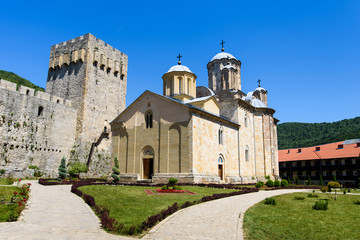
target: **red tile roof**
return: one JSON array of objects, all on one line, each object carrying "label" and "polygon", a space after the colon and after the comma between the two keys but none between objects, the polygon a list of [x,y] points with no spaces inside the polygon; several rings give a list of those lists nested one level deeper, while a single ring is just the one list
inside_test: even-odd
[{"label": "red tile roof", "polygon": [[[360,157],[360,148],[357,143],[353,144],[349,144],[343,145],[344,141],[340,141],[342,142],[338,142],[327,144],[304,148],[300,148],[290,149],[279,150],[279,162],[294,161],[305,160],[326,159],[347,158],[356,157]],[[321,147],[319,151],[315,151],[317,147]],[[343,146],[343,148],[339,148],[339,144]]]}]

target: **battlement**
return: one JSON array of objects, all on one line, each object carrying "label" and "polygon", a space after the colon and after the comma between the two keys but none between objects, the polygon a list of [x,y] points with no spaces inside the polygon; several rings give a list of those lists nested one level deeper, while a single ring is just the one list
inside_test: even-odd
[{"label": "battlement", "polygon": [[39,91],[35,91],[35,89],[21,85],[16,85],[18,84],[2,79],[0,79],[0,89],[5,89],[13,92],[17,92],[22,95],[25,95],[40,99],[47,101],[56,103],[67,106],[67,107],[71,107],[72,105],[71,101],[66,99],[55,96],[45,92]]},{"label": "battlement", "polygon": [[102,40],[97,38],[89,33],[79,37],[52,46],[50,55],[49,68],[50,70],[54,70],[63,66],[67,66],[74,63],[75,64],[80,61],[83,62],[99,63],[101,67],[116,74],[120,72],[120,76],[126,75],[127,71],[128,56],[117,49],[106,43]]}]

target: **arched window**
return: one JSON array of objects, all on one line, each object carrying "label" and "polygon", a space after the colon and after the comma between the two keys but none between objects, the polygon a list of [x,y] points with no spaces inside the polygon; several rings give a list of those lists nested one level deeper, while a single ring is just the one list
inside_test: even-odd
[{"label": "arched window", "polygon": [[187,94],[190,95],[190,88],[191,80],[189,77],[187,84]]},{"label": "arched window", "polygon": [[26,95],[29,95],[30,94],[30,90],[26,90]]},{"label": "arched window", "polygon": [[178,78],[179,80],[179,94],[183,93],[182,92],[182,78]]},{"label": "arched window", "polygon": [[248,161],[249,161],[249,149],[247,145],[245,148],[245,160]]},{"label": "arched window", "polygon": [[38,111],[38,116],[41,116],[43,112],[43,109],[45,109],[41,106],[39,106]]},{"label": "arched window", "polygon": [[247,121],[248,123],[247,117],[247,113],[245,113],[244,116],[244,124],[246,128],[247,126]]},{"label": "arched window", "polygon": [[223,127],[221,126],[218,131],[218,136],[219,144],[223,144]]},{"label": "arched window", "polygon": [[220,164],[224,162],[223,157],[220,155],[218,159],[218,163]]},{"label": "arched window", "polygon": [[145,115],[146,128],[149,129],[147,128],[152,128],[153,126],[153,115],[151,110],[149,111],[147,111]]}]

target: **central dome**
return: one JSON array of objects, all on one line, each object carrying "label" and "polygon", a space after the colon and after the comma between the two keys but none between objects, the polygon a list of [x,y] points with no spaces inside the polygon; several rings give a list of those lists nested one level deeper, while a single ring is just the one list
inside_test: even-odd
[{"label": "central dome", "polygon": [[224,52],[221,52],[217,54],[210,60],[212,61],[218,59],[218,60],[221,59],[225,59],[223,58],[228,59],[236,59],[232,54]]},{"label": "central dome", "polygon": [[167,73],[172,72],[187,72],[192,73],[188,67],[183,65],[175,65],[173,66],[169,69]]}]

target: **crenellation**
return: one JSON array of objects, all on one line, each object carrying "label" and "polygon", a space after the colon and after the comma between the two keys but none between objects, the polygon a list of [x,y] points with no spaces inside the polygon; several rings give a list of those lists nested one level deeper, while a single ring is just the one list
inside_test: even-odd
[{"label": "crenellation", "polygon": [[12,91],[17,91],[17,84],[3,79],[0,79],[0,87],[4,89],[6,89]]},{"label": "crenellation", "polygon": [[35,97],[37,97],[37,98],[45,100],[50,101],[50,99],[51,95],[48,93],[40,91],[38,91],[35,93]]},{"label": "crenellation", "polygon": [[35,90],[32,88],[20,85],[18,90],[20,94],[22,94],[30,96],[34,96],[35,94]]}]

